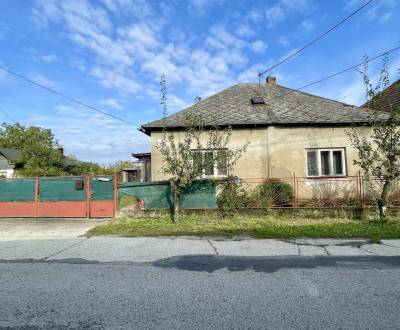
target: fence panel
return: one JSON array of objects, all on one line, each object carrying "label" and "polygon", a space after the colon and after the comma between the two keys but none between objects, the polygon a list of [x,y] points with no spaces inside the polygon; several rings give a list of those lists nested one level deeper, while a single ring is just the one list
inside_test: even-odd
[{"label": "fence panel", "polygon": [[90,177],[90,185],[91,197],[90,204],[89,208],[90,216],[95,218],[98,217],[109,217],[114,215],[116,199],[114,198],[116,193],[116,186],[115,177],[111,176],[100,176],[96,177]]},{"label": "fence panel", "polygon": [[358,177],[330,178],[310,178],[296,177],[296,184],[295,192],[296,198],[296,207],[330,208],[353,207],[360,206]]},{"label": "fence panel", "polygon": [[70,201],[82,201],[86,200],[86,186],[84,177],[75,177],[71,178],[65,177],[60,178],[39,178],[39,201],[42,202]]},{"label": "fence panel", "polygon": [[[376,195],[383,189],[383,182],[380,180],[374,178],[369,180],[362,176],[363,196],[363,206],[368,207],[373,207],[377,206],[376,198],[380,197]],[[388,207],[400,207],[400,180],[396,180],[389,185],[388,201]]]},{"label": "fence panel", "polygon": [[[89,177],[45,177],[41,178],[7,179],[0,179],[0,217],[97,217],[110,217],[114,216],[115,210],[115,191],[116,189],[114,177],[92,178],[90,181]],[[91,183],[93,186],[93,196],[90,194],[91,190]]]},{"label": "fence panel", "polygon": [[27,217],[35,215],[35,179],[0,179],[0,217]]},{"label": "fence panel", "polygon": [[56,218],[69,217],[74,218],[76,217],[87,217],[86,190],[85,177],[51,177],[47,178],[39,178],[38,196],[37,215],[39,217],[58,217]]},{"label": "fence panel", "polygon": [[3,202],[29,201],[35,201],[35,179],[0,179],[0,201]]},{"label": "fence panel", "polygon": [[[143,201],[143,205],[144,209],[170,209],[173,205],[173,201],[172,192],[169,181],[159,181],[155,182],[141,182],[123,183],[118,186],[119,197],[127,196],[131,196]],[[215,183],[210,181],[197,181],[182,191],[181,198],[181,208],[186,209],[204,208],[209,209],[217,207],[216,200],[216,190]]]},{"label": "fence panel", "polygon": [[91,190],[92,196],[92,200],[113,200],[114,196],[114,177],[110,176],[101,176],[97,177],[91,177],[90,180]]}]

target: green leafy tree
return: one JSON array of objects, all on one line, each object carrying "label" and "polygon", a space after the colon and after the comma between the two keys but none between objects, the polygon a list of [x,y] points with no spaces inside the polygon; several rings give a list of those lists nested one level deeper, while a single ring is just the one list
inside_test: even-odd
[{"label": "green leafy tree", "polygon": [[[207,169],[213,168],[216,163],[218,167],[226,170],[227,174],[231,173],[234,166],[241,156],[247,150],[248,142],[236,149],[227,148],[228,146],[232,132],[231,128],[221,129],[216,125],[209,126],[205,127],[203,119],[200,115],[194,114],[186,116],[184,124],[185,128],[184,132],[179,132],[179,137],[172,132],[168,132],[166,122],[167,110],[167,92],[165,79],[163,75],[161,78],[161,102],[164,120],[163,137],[157,146],[163,160],[163,173],[168,175],[173,193],[172,221],[175,223],[180,212],[180,200],[182,191],[194,181],[202,177],[207,173]],[[202,101],[198,98],[196,104],[198,104]]]},{"label": "green leafy tree", "polygon": [[[347,133],[351,143],[358,153],[358,159],[354,160],[354,164],[360,166],[364,173],[371,191],[379,209],[380,217],[384,220],[387,216],[388,199],[391,187],[395,181],[400,178],[400,108],[391,102],[390,95],[381,92],[389,86],[389,75],[387,67],[388,59],[385,58],[378,83],[374,87],[369,77],[367,64],[362,72],[364,84],[366,89],[366,97],[368,101],[368,106],[372,111],[369,122],[371,129],[369,134],[365,134],[365,130],[355,126]],[[386,105],[388,112],[382,112],[381,107],[382,103]]]},{"label": "green leafy tree", "polygon": [[92,162],[77,161],[76,164],[68,171],[73,175],[100,175],[113,174],[112,171],[107,168],[96,163]]},{"label": "green leafy tree", "polygon": [[64,163],[64,157],[59,150],[60,146],[50,129],[45,129],[38,127],[26,127],[19,124],[10,125],[3,123],[0,128],[0,147],[17,149],[21,151],[22,155],[15,163],[17,169],[22,175],[29,176],[43,176],[62,175],[66,174],[66,169]]}]

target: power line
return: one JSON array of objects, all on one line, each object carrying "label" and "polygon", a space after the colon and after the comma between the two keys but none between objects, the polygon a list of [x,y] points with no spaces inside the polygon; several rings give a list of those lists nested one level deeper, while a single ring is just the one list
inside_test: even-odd
[{"label": "power line", "polygon": [[0,107],[0,111],[9,119],[10,119],[11,122],[16,123],[16,122],[4,109]]},{"label": "power line", "polygon": [[309,47],[335,29],[348,20],[372,2],[375,0],[370,0],[366,2],[366,3],[336,24],[333,26],[328,30],[295,52],[286,57],[285,58],[274,65],[270,67],[261,73],[258,73],[259,78],[263,76],[266,73],[284,63],[298,54],[304,50]]},{"label": "power line", "polygon": [[297,90],[301,90],[321,82],[332,78],[339,75],[356,68],[364,64],[368,63],[388,54],[395,51],[400,50],[400,46],[397,47],[376,56],[363,61],[363,62],[357,64],[350,67],[344,69],[338,72],[308,84],[296,89]]},{"label": "power line", "polygon": [[35,85],[52,93],[62,97],[70,101],[78,104],[91,110],[95,111],[104,115],[120,121],[133,126],[139,128],[140,126],[133,123],[117,116],[108,113],[102,110],[87,104],[75,98],[71,97],[56,90],[50,88],[46,86],[32,80],[24,76],[4,67],[0,65],[0,69],[12,75],[32,84]]}]

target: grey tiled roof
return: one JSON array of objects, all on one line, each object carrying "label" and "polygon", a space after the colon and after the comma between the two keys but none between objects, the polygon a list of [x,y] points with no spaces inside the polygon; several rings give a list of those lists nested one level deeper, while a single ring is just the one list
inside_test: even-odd
[{"label": "grey tiled roof", "polygon": [[[302,92],[297,91],[278,85],[268,86],[249,83],[245,84],[237,84],[207,98],[199,103],[189,107],[166,118],[166,127],[181,127],[185,126],[186,113],[196,113],[201,115],[206,125],[230,125],[235,126],[252,125],[291,125],[330,124],[335,125],[355,123],[367,123],[371,111],[365,108],[361,108]],[[163,127],[165,121],[161,119],[142,125],[146,132]],[[251,104],[251,97],[261,95],[264,99],[266,104]]]},{"label": "grey tiled roof", "polygon": [[22,154],[20,150],[8,148],[0,148],[0,154],[1,154],[7,159],[11,161],[17,160]]}]

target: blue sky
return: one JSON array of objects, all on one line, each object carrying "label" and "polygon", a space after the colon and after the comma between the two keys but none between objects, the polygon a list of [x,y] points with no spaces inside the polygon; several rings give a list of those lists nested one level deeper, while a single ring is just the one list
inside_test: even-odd
[{"label": "blue sky", "polygon": [[[363,4],[366,0],[337,0],[333,1],[299,0],[238,1],[232,0],[172,0],[168,1],[92,0],[15,0],[0,2],[0,63],[5,66],[34,80],[139,125],[161,117],[159,79],[161,74],[165,74],[169,91],[168,100],[170,114],[191,104],[197,96],[205,97],[238,82],[257,82],[257,73],[299,48]],[[0,71],[0,107],[4,109],[17,121],[24,125],[36,125],[51,128],[67,153],[82,159],[106,164],[117,160],[130,159],[130,153],[149,151],[149,138],[132,127],[84,108],[17,79]],[[400,45],[398,22],[400,18],[400,0],[375,0],[372,4],[320,41],[269,74],[277,76],[280,85],[296,88],[361,61],[364,54],[372,56]],[[358,105],[363,103],[364,96],[360,75],[354,71],[309,88],[307,92]],[[400,51],[390,56],[391,80],[399,79]],[[380,60],[371,65],[371,73],[375,77],[380,65]],[[1,112],[0,121],[10,121]]]}]

